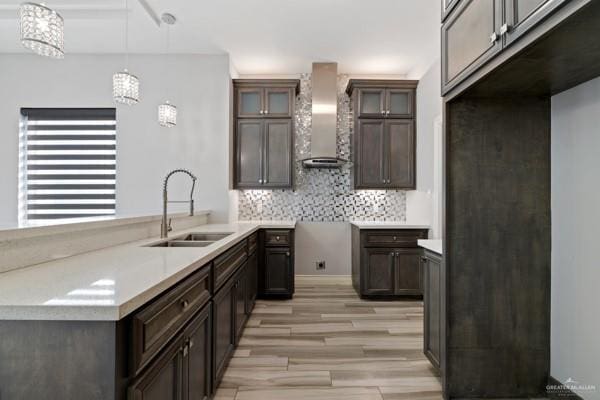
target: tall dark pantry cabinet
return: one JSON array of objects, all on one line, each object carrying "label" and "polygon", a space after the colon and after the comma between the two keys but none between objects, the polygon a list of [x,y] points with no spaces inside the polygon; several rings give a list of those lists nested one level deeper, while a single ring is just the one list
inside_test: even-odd
[{"label": "tall dark pantry cabinet", "polygon": [[444,98],[444,253],[440,272],[441,312],[440,366],[445,399],[486,398],[545,398],[546,386],[550,381],[550,289],[551,237],[550,180],[551,96],[561,92],[600,75],[600,0],[444,0],[442,28],[442,94]]}]

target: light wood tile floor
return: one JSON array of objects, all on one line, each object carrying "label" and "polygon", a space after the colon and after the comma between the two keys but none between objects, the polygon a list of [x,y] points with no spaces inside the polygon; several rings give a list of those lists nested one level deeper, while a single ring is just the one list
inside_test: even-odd
[{"label": "light wood tile floor", "polygon": [[300,277],[296,281],[296,294],[290,301],[258,301],[243,334],[240,344],[224,375],[214,400],[269,400],[273,399],[292,400],[308,399],[315,400],[391,400],[396,399],[441,400],[440,378],[422,353],[423,307],[420,301],[398,301],[388,302],[359,300],[348,279]]}]

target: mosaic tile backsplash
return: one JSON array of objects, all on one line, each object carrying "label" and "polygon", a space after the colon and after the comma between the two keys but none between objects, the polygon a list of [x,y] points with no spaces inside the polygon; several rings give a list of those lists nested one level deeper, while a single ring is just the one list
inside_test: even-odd
[{"label": "mosaic tile backsplash", "polygon": [[[353,165],[350,161],[340,169],[305,169],[299,161],[310,156],[312,103],[311,74],[302,74],[301,79],[301,90],[296,102],[295,123],[295,158],[296,162],[295,181],[295,190],[245,190],[239,192],[238,220],[277,220],[294,219],[298,221],[339,222],[354,220],[373,221],[406,221],[406,195],[405,191],[385,190],[365,190],[357,191],[352,189],[350,173]],[[353,125],[353,119],[349,97],[344,93],[349,77],[340,74],[338,81],[337,149],[339,158],[350,160]]]}]

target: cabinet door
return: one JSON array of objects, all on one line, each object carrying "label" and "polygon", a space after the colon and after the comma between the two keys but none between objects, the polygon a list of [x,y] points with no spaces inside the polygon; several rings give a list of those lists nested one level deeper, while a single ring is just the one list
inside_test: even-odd
[{"label": "cabinet door", "polygon": [[421,249],[396,249],[394,280],[394,293],[398,295],[422,295],[422,282],[421,259]]},{"label": "cabinet door", "polygon": [[262,117],[264,113],[264,108],[265,104],[263,96],[264,94],[264,89],[260,88],[237,88],[237,115],[239,118],[258,117]]},{"label": "cabinet door", "polygon": [[375,120],[359,120],[358,131],[356,137],[356,153],[357,157],[355,161],[355,188],[359,189],[380,188],[384,188],[386,185],[384,165],[385,137],[385,123],[383,119]]},{"label": "cabinet door", "polygon": [[566,2],[566,0],[505,0],[506,20],[501,32],[505,32],[505,46],[513,42],[525,33],[553,11]]},{"label": "cabinet door", "polygon": [[414,118],[414,90],[410,89],[387,89],[386,112],[386,116],[390,118]]},{"label": "cabinet door", "polygon": [[416,189],[415,171],[416,167],[415,162],[416,156],[414,120],[386,120],[386,126],[387,143],[386,160],[388,173],[387,174],[387,180],[389,188],[400,189]]},{"label": "cabinet door", "polygon": [[359,89],[358,98],[358,117],[373,117],[380,118],[385,115],[386,109],[386,90],[383,88],[372,88],[367,89]]},{"label": "cabinet door", "polygon": [[443,0],[441,1],[442,5],[442,22],[443,22],[452,10],[459,0]]},{"label": "cabinet door", "polygon": [[263,122],[260,120],[238,120],[236,134],[236,187],[242,188],[247,187],[257,187],[262,185],[263,173],[263,163],[262,159],[263,155]]},{"label": "cabinet door", "polygon": [[442,84],[444,93],[460,82],[501,49],[502,45],[499,30],[502,18],[501,0],[464,0],[454,10],[442,27]]},{"label": "cabinet door", "polygon": [[213,374],[213,387],[217,387],[218,383],[221,379],[230,358],[234,349],[235,341],[235,291],[234,286],[235,282],[232,278],[214,297],[213,300],[214,304],[213,331],[214,353]]},{"label": "cabinet door", "polygon": [[440,291],[441,287],[440,275],[441,261],[436,258],[422,257],[424,284],[424,353],[436,368],[440,368],[441,328],[440,322],[441,320],[441,295]]},{"label": "cabinet door", "polygon": [[129,389],[129,398],[133,400],[183,400],[183,335],[176,338],[172,344],[162,351],[158,358],[148,366],[146,370],[136,379]]},{"label": "cabinet door", "polygon": [[235,340],[236,346],[241,336],[247,319],[246,308],[247,275],[246,264],[237,272],[235,279]]},{"label": "cabinet door", "polygon": [[263,181],[263,186],[271,188],[288,188],[292,186],[292,161],[291,157],[292,153],[292,124],[290,120],[264,120],[265,140],[265,147],[264,151],[265,157],[264,163],[265,167]]},{"label": "cabinet door", "polygon": [[249,316],[253,310],[257,296],[258,290],[258,256],[256,251],[249,258],[247,264],[247,280],[246,303],[246,314]]},{"label": "cabinet door", "polygon": [[390,295],[394,294],[394,269],[395,253],[393,249],[383,248],[364,248],[364,262],[362,265],[363,270],[361,275],[363,280],[362,285],[363,289],[361,294],[368,295]]},{"label": "cabinet door", "polygon": [[292,118],[293,104],[294,99],[293,94],[293,90],[289,88],[265,88],[265,104],[264,115],[270,117],[279,117]]},{"label": "cabinet door", "polygon": [[[190,324],[185,333],[187,349],[187,355],[184,359],[185,374],[184,395],[184,400],[206,400],[210,398],[212,393],[211,387],[212,343],[212,321],[211,304],[208,304]],[[186,354],[184,346],[184,355]]]},{"label": "cabinet door", "polygon": [[292,266],[291,253],[290,248],[280,247],[274,247],[272,248],[265,248],[264,271],[264,292],[268,295],[291,295],[292,289],[292,280],[294,279]]}]

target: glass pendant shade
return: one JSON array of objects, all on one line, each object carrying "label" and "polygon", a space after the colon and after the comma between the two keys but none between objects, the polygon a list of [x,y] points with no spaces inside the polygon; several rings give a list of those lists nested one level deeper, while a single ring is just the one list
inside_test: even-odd
[{"label": "glass pendant shade", "polygon": [[113,97],[116,102],[129,105],[137,104],[139,101],[139,79],[135,76],[131,74],[125,69],[123,72],[118,72],[113,75]]},{"label": "glass pendant shade", "polygon": [[64,58],[64,22],[62,17],[55,11],[43,5],[32,3],[23,3],[20,7],[20,20],[21,42],[24,47],[31,50],[37,54],[54,58]]},{"label": "glass pendant shade", "polygon": [[176,106],[172,105],[167,100],[167,102],[158,106],[158,121],[161,126],[170,128],[175,126],[177,122],[177,110]]}]

